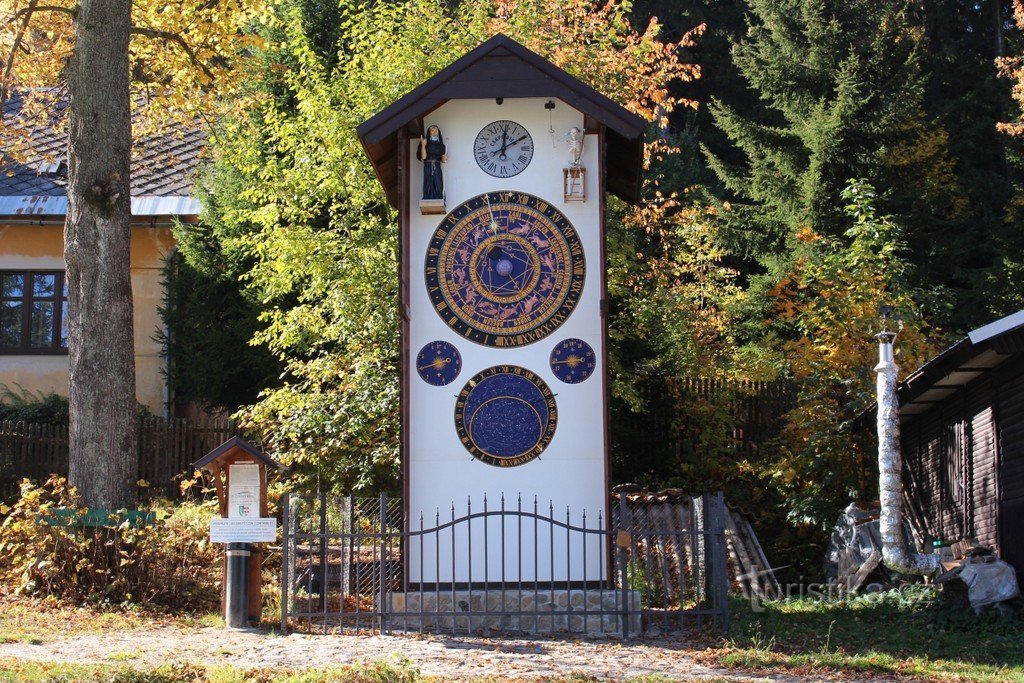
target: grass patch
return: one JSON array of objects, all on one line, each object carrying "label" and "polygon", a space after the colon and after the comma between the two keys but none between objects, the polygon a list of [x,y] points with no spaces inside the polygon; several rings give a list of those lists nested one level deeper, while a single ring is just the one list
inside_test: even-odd
[{"label": "grass patch", "polygon": [[141,656],[135,652],[126,651],[124,652],[115,652],[108,655],[107,658],[112,661],[119,662],[131,661],[137,659]]},{"label": "grass patch", "polygon": [[71,607],[54,599],[1,598],[0,603],[0,642],[26,642],[36,644],[71,635],[119,630],[131,630],[154,625],[167,618],[121,608],[105,611],[92,607]]},{"label": "grass patch", "polygon": [[992,611],[977,617],[962,607],[945,604],[936,593],[921,585],[905,589],[834,602],[809,598],[767,603],[757,612],[745,601],[734,600],[731,611],[732,625],[728,646],[711,657],[725,666],[747,669],[784,669],[798,672],[831,671],[919,677],[941,680],[1024,681],[1024,621],[1020,618],[1001,618]]},{"label": "grass patch", "polygon": [[[204,666],[180,663],[163,665],[153,668],[141,668],[128,665],[78,665],[0,660],[0,682],[51,683],[386,683],[444,683],[444,679],[423,676],[408,662],[391,663],[381,662],[367,665],[345,666],[296,672],[276,669],[241,669],[229,666]],[[591,683],[599,680],[590,676],[572,674],[562,677],[530,679],[536,683]],[[669,683],[672,679],[655,676],[644,676],[630,679],[628,683]],[[473,679],[474,683],[498,683],[501,679],[482,679]],[[724,679],[705,679],[706,683],[724,683]]]},{"label": "grass patch", "polygon": [[178,623],[184,626],[192,628],[223,628],[225,625],[223,615],[216,613],[204,613],[206,614],[186,615],[182,615],[177,619]]}]

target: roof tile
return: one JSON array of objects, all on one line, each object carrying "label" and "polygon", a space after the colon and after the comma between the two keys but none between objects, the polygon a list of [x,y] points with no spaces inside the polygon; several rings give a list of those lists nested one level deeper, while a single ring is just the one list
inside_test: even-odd
[{"label": "roof tile", "polygon": [[[195,175],[200,162],[206,139],[205,133],[197,127],[193,128],[178,125],[171,127],[167,133],[159,136],[146,136],[135,142],[131,170],[132,196],[189,196]],[[39,170],[66,155],[66,136],[53,127],[41,126],[30,131],[27,153],[21,162],[8,158],[0,150],[0,196],[62,196],[66,195],[67,175],[66,164],[60,164],[56,172],[44,173]],[[22,97],[17,94],[4,103],[3,114],[6,123],[19,116],[23,103]],[[67,106],[66,99],[60,99],[53,107],[60,112]]]}]

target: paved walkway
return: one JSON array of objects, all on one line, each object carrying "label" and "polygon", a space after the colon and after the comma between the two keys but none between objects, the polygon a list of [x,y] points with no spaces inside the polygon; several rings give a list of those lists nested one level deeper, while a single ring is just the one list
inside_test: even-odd
[{"label": "paved walkway", "polygon": [[405,658],[423,674],[453,680],[472,678],[531,679],[580,673],[602,680],[621,680],[638,676],[655,674],[679,680],[724,679],[739,681],[794,681],[807,679],[791,676],[757,676],[707,667],[694,660],[691,652],[669,638],[625,645],[613,641],[591,640],[578,641],[549,639],[533,640],[403,635],[317,635],[295,634],[284,637],[263,633],[235,632],[212,628],[183,629],[172,625],[130,631],[72,636],[39,644],[19,643],[0,644],[0,661],[10,658],[36,661],[154,665],[178,661],[251,667],[317,668],[361,662],[390,661]]}]

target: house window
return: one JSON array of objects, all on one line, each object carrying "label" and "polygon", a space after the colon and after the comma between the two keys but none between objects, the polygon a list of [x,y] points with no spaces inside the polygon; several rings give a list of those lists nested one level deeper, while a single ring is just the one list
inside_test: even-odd
[{"label": "house window", "polygon": [[60,271],[0,271],[0,354],[62,354],[67,352],[67,292],[64,273]]}]

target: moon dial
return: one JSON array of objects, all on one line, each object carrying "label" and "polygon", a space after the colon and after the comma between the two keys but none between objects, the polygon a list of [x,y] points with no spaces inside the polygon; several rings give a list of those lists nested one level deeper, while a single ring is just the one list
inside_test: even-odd
[{"label": "moon dial", "polygon": [[585,341],[575,338],[569,338],[558,343],[551,352],[549,362],[553,374],[561,381],[570,384],[577,384],[586,380],[593,372],[596,366],[596,356],[591,346]]}]

